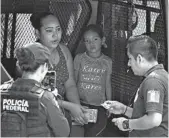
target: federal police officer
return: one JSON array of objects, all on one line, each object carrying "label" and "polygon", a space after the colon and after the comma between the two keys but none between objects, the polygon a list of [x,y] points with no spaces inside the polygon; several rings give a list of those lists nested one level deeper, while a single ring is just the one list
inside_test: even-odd
[{"label": "federal police officer", "polygon": [[[16,95],[11,99],[3,99],[3,110],[7,110],[21,112],[29,112],[34,111],[30,105],[29,101],[30,100],[26,97],[29,96],[35,97],[35,95],[40,94],[40,108],[36,109],[38,110],[38,118],[34,119],[31,119],[31,116],[28,115],[27,120],[27,125],[26,123],[27,129],[26,136],[30,137],[34,137],[36,136],[40,137],[61,136],[68,136],[70,132],[70,130],[69,125],[67,120],[63,114],[53,93],[48,91],[41,87],[41,82],[44,78],[48,70],[48,65],[50,53],[48,49],[44,46],[43,46],[39,43],[32,43],[16,50],[16,54],[18,61],[18,63],[20,67],[23,72],[22,77],[17,79],[17,80],[8,84],[6,84],[6,90],[9,94],[10,95]],[[12,137],[12,131],[8,130],[5,126],[0,126],[2,127],[1,131],[3,136],[4,135],[8,136],[7,135]],[[22,95],[22,99],[27,98],[28,100],[19,100],[14,98],[20,95],[21,97]],[[2,90],[5,87],[1,87]],[[8,135],[6,132],[8,131]]]},{"label": "federal police officer", "polygon": [[128,119],[123,117],[115,118],[111,121],[117,125],[120,130],[125,131],[130,131],[129,136],[132,137],[168,137],[168,73],[164,69],[162,64],[158,64],[157,58],[158,52],[156,43],[153,39],[149,37],[144,35],[139,35],[141,36],[136,36],[129,39],[127,47],[127,52],[129,59],[128,64],[131,68],[135,75],[146,77],[141,84],[136,94],[134,102],[134,107],[132,108],[121,103],[117,101],[109,101],[105,102],[110,104],[110,108],[108,109],[111,113],[118,114],[124,114],[131,119]]}]

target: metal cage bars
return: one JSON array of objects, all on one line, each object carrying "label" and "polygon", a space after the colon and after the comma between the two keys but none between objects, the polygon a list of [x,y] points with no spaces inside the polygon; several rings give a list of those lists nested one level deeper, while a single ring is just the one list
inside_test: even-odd
[{"label": "metal cage bars", "polygon": [[[112,57],[113,64],[112,73],[112,81],[113,99],[115,99],[120,101],[126,104],[129,104],[131,98],[137,90],[138,87],[142,79],[143,78],[134,76],[132,72],[130,70],[128,73],[126,72],[127,68],[127,57],[125,47],[128,38],[132,35],[133,31],[130,27],[132,22],[130,12],[128,12],[132,7],[134,4],[134,8],[139,10],[142,12],[141,15],[144,20],[141,20],[141,25],[139,29],[143,29],[141,31],[145,30],[145,31],[147,35],[151,35],[152,31],[151,29],[153,24],[152,25],[152,20],[151,13],[158,13],[162,14],[163,18],[162,19],[164,23],[164,10],[165,11],[161,4],[162,1],[156,1],[160,3],[160,7],[158,9],[156,5],[150,5],[153,3],[146,1],[148,0],[141,0],[137,3],[135,3],[131,0],[127,0],[123,1],[115,0],[111,1],[107,0],[100,0],[99,3],[97,12],[98,10],[99,12],[97,18],[97,23],[102,24],[100,25],[104,26],[104,30],[106,37],[108,46],[108,50],[105,50],[105,53],[111,57]],[[166,30],[164,28],[165,35],[163,40],[165,44],[158,50],[161,51],[166,52],[167,46],[166,34]],[[120,29],[115,26],[116,19],[120,17],[121,18],[120,21]],[[163,61],[166,67],[167,65],[167,52]],[[119,12],[118,11],[118,6],[122,7],[123,11]],[[165,25],[165,24],[161,24],[161,26],[167,27]],[[137,31],[133,32],[136,34],[142,32],[135,32]],[[129,8],[125,10],[124,10],[127,6]],[[125,24],[128,27],[124,28]],[[115,16],[116,11],[118,14]],[[126,33],[127,33],[126,37],[124,37]],[[103,14],[104,16],[104,22],[103,19]]]},{"label": "metal cage bars", "polygon": [[[1,27],[2,28],[1,33],[1,57],[4,58],[14,58],[14,51],[16,47],[20,47],[21,46],[27,42],[35,41],[35,37],[32,36],[33,30],[29,23],[29,28],[26,28],[28,22],[29,22],[28,19],[32,13],[36,12],[45,11],[50,11],[60,15],[58,15],[64,28],[63,29],[65,28],[62,41],[66,44],[67,44],[71,52],[73,53],[75,48],[77,47],[79,41],[81,30],[88,22],[90,18],[91,12],[91,6],[89,1],[87,0],[80,0],[76,1],[72,0],[2,0],[2,11],[1,18],[2,22]],[[74,23],[74,27],[70,34],[66,34],[66,32],[69,28],[67,27],[70,26]],[[72,21],[70,13],[74,11],[74,16],[76,16],[76,20],[73,21],[75,22],[70,22],[71,19]],[[28,41],[21,40],[21,38],[24,38],[25,34],[28,36],[25,40],[27,40]],[[81,12],[82,13],[78,14],[78,5],[81,9],[80,8]],[[22,29],[18,30],[19,26],[23,26],[23,31]],[[64,14],[68,14],[65,17]],[[30,30],[31,34],[28,34]],[[63,8],[65,9],[61,11],[60,9],[64,9]],[[57,6],[57,11],[56,9]],[[10,16],[10,21],[9,19]],[[19,20],[20,22],[17,21]]]}]

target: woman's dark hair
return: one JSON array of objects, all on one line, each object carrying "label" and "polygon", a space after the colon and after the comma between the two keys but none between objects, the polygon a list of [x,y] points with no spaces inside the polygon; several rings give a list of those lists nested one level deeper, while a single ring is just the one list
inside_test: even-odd
[{"label": "woman's dark hair", "polygon": [[30,18],[31,23],[34,28],[38,30],[40,30],[41,25],[42,27],[41,21],[42,19],[50,15],[56,16],[52,13],[50,12],[42,12],[40,13],[33,13]]},{"label": "woman's dark hair", "polygon": [[97,24],[91,24],[87,26],[84,31],[84,35],[87,31],[92,31],[97,33],[102,39],[104,35],[102,28],[100,27],[102,26],[100,26]]},{"label": "woman's dark hair", "polygon": [[22,71],[29,72],[33,72],[37,70],[38,68],[42,63],[40,63],[36,62],[35,58],[32,52],[28,49],[20,48],[21,49],[17,49],[16,52],[16,56],[18,60],[19,65]]}]

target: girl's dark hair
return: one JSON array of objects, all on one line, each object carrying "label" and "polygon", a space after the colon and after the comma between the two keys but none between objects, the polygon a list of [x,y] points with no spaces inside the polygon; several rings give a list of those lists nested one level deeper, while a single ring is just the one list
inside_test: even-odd
[{"label": "girl's dark hair", "polygon": [[96,24],[91,24],[87,26],[84,31],[84,35],[87,31],[92,31],[97,33],[102,39],[104,35],[104,34],[102,29],[100,25]]},{"label": "girl's dark hair", "polygon": [[41,24],[41,20],[46,17],[50,15],[56,16],[52,13],[50,12],[42,12],[40,13],[33,13],[30,18],[31,23],[34,28],[40,30],[40,28],[42,25]]},{"label": "girl's dark hair", "polygon": [[19,49],[17,49],[16,52],[16,56],[18,60],[19,65],[23,72],[24,71],[29,72],[33,72],[37,70],[37,68],[42,64],[37,62],[36,62],[35,58],[33,54],[29,49],[21,48]]}]

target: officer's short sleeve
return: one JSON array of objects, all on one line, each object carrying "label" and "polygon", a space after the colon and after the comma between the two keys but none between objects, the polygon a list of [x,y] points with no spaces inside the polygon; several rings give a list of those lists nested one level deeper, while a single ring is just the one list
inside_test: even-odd
[{"label": "officer's short sleeve", "polygon": [[160,79],[154,78],[150,78],[148,79],[144,82],[143,89],[143,95],[144,101],[146,108],[146,112],[151,112],[149,111],[157,112],[162,114],[163,110],[163,104],[165,89],[163,86],[162,81],[158,80]]},{"label": "officer's short sleeve", "polygon": [[52,93],[46,93],[48,92],[44,93],[43,99],[43,103],[45,104],[47,111],[47,120],[48,124],[52,130],[56,137],[59,136],[64,137],[69,135],[70,131],[69,125],[67,120],[60,109],[59,110],[58,104],[54,97]]}]

